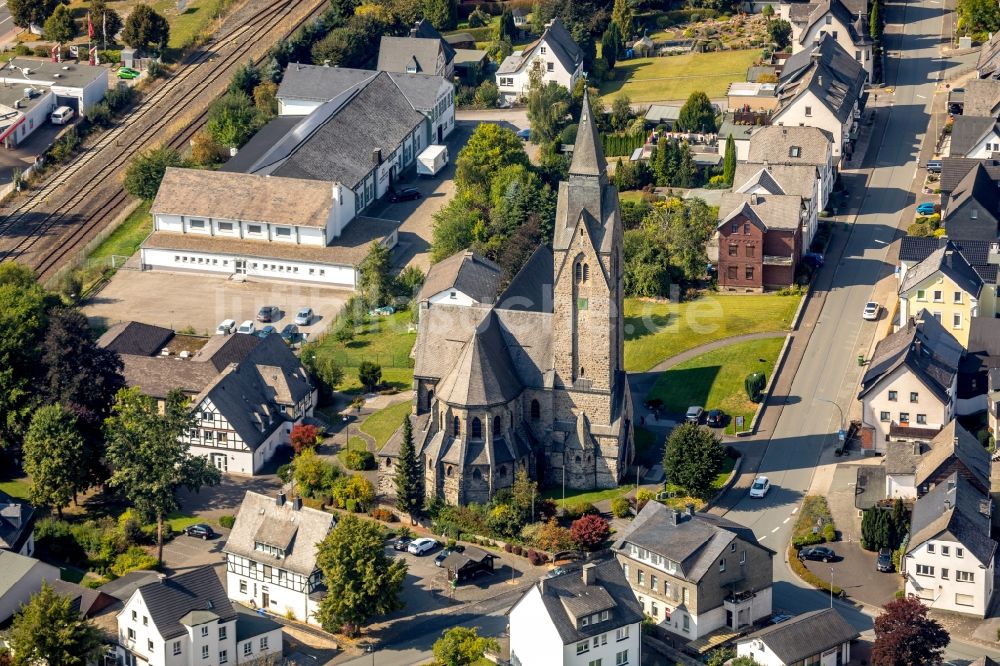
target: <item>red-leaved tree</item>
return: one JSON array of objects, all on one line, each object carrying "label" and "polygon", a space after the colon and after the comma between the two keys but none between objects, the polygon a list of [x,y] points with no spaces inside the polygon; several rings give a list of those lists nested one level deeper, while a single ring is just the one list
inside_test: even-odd
[{"label": "red-leaved tree", "polygon": [[882,613],[874,621],[875,638],[871,655],[872,666],[933,666],[943,663],[943,649],[949,644],[950,638],[948,633],[937,621],[927,617],[928,608],[917,597],[904,597],[893,601],[885,605]]},{"label": "red-leaved tree", "polygon": [[575,521],[571,524],[570,531],[573,538],[582,548],[589,550],[594,550],[600,546],[608,537],[610,533],[609,522],[599,515],[585,515]]},{"label": "red-leaved tree", "polygon": [[294,425],[290,433],[290,441],[296,455],[307,449],[313,449],[319,444],[319,432],[317,427],[313,425],[301,423]]}]

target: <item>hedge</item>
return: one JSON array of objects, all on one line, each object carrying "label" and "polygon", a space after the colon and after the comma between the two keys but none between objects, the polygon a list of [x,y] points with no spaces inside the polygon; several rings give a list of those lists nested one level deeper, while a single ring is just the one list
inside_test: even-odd
[{"label": "hedge", "polygon": [[601,139],[606,157],[626,156],[630,156],[636,149],[641,147],[645,144],[646,136],[645,132],[639,132],[631,134],[611,134],[601,133]]},{"label": "hedge", "polygon": [[[802,561],[798,558],[798,549],[789,544],[787,556],[790,566],[795,573],[805,582],[820,590],[830,592],[830,582],[822,579],[809,570]],[[833,587],[833,595],[840,597],[843,593],[843,589],[835,585]]]}]

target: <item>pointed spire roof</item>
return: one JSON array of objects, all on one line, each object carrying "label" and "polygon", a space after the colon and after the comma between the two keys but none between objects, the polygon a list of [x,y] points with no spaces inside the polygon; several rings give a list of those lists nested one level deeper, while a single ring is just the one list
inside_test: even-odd
[{"label": "pointed spire roof", "polygon": [[569,171],[571,175],[595,176],[600,177],[605,176],[606,170],[606,163],[598,126],[593,116],[589,101],[589,95],[585,87],[584,95],[572,161]]},{"label": "pointed spire roof", "polygon": [[523,388],[512,368],[512,364],[495,315],[491,313],[464,347],[451,372],[443,379],[437,392],[437,397],[445,403],[463,406],[487,406],[506,403],[517,397]]}]

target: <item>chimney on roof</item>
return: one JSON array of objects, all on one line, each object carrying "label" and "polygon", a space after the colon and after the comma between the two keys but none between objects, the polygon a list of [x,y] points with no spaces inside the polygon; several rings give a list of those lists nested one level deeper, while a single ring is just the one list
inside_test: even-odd
[{"label": "chimney on roof", "polygon": [[818,85],[821,89],[823,86],[823,80],[822,75],[820,75],[817,77]]},{"label": "chimney on roof", "polygon": [[545,594],[545,577],[541,578],[537,583],[540,594],[543,595]]},{"label": "chimney on roof", "polygon": [[292,506],[293,510],[297,511],[302,508],[302,500],[301,496],[296,496],[292,502]]},{"label": "chimney on roof", "polygon": [[376,166],[380,165],[382,162],[382,153],[381,148],[374,148],[373,151],[373,165]]},{"label": "chimney on roof", "polygon": [[821,57],[822,54],[818,48],[814,48],[810,54],[811,59],[815,61],[818,61]]},{"label": "chimney on roof", "polygon": [[758,194],[756,193],[752,193],[750,199],[750,204],[752,205],[756,205],[759,203]]},{"label": "chimney on roof", "polygon": [[161,574],[157,574],[158,582],[164,585],[167,577],[166,574],[160,573]]},{"label": "chimney on roof", "polygon": [[914,348],[917,353],[920,353],[922,350],[922,345],[923,345],[922,341],[918,337],[914,342]]},{"label": "chimney on roof", "polygon": [[286,495],[283,490],[278,492],[276,499],[276,505],[280,507],[284,505],[286,500]]},{"label": "chimney on roof", "polygon": [[944,504],[945,511],[947,511],[951,510],[951,502],[949,499],[945,499],[943,504]]},{"label": "chimney on roof", "polygon": [[920,442],[916,441],[914,442],[913,443],[913,455],[920,455],[921,453],[921,447]]},{"label": "chimney on roof", "polygon": [[584,564],[582,571],[583,581],[585,585],[592,585],[596,583],[596,564],[592,563]]},{"label": "chimney on roof", "polygon": [[692,503],[687,503],[686,506],[686,515],[690,517],[694,517],[695,505]]},{"label": "chimney on roof", "polygon": [[675,509],[669,509],[668,514],[671,524],[676,526],[681,522],[680,520],[681,512]]},{"label": "chimney on roof", "polygon": [[418,31],[419,22],[418,22],[414,24],[414,25],[410,30],[410,37],[414,37],[413,38],[417,37]]}]

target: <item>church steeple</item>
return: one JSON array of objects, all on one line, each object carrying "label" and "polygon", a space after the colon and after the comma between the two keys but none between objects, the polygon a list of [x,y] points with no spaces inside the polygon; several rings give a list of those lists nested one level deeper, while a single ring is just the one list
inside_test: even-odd
[{"label": "church steeple", "polygon": [[598,126],[594,119],[589,100],[589,95],[585,88],[580,118],[577,131],[572,160],[569,171],[571,182],[574,176],[596,177],[603,183],[607,181],[606,170],[606,160],[604,154]]}]

